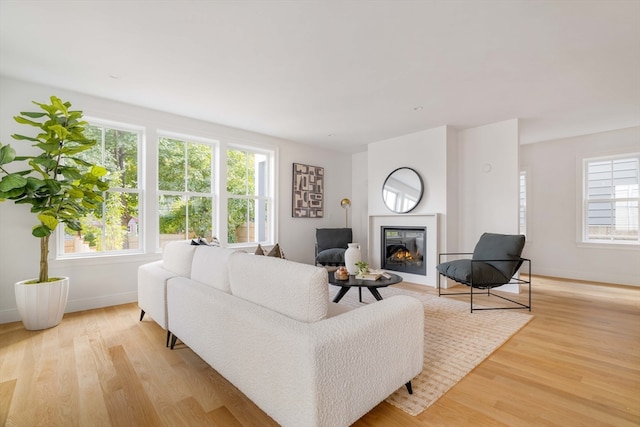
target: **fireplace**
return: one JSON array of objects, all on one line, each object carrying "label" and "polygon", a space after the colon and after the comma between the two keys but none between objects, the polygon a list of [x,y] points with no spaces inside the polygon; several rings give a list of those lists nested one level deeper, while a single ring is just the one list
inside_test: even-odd
[{"label": "fireplace", "polygon": [[381,268],[383,269],[422,275],[426,275],[426,227],[402,226],[381,226]]}]

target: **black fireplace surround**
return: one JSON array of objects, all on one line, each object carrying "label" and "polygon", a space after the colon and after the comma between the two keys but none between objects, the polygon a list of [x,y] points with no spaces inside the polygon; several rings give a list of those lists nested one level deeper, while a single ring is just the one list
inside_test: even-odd
[{"label": "black fireplace surround", "polygon": [[392,226],[381,226],[381,267],[382,269],[421,275],[426,275],[426,227]]}]

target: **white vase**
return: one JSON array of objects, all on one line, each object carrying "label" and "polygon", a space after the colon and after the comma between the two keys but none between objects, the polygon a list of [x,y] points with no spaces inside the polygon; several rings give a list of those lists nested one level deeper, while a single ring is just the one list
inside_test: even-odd
[{"label": "white vase", "polygon": [[69,277],[63,277],[58,280],[46,283],[26,284],[25,283],[33,280],[28,280],[15,283],[15,293],[17,309],[26,330],[38,330],[50,328],[58,325],[61,321],[66,307],[69,287]]},{"label": "white vase", "polygon": [[358,270],[356,263],[362,260],[360,246],[358,243],[349,243],[346,251],[345,252],[345,265],[349,274],[353,275],[357,274]]}]

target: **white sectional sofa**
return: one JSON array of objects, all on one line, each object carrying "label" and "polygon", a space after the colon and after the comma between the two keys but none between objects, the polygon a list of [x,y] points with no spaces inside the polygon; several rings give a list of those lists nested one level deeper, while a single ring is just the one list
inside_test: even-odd
[{"label": "white sectional sofa", "polygon": [[140,267],[139,282],[140,307],[162,326],[196,353],[282,426],[303,427],[325,426],[334,427],[350,425],[395,391],[406,386],[423,369],[423,306],[418,300],[405,296],[396,296],[354,309],[330,302],[326,269],[272,257],[258,256],[216,247],[193,246],[180,242],[167,245],[163,260]]}]

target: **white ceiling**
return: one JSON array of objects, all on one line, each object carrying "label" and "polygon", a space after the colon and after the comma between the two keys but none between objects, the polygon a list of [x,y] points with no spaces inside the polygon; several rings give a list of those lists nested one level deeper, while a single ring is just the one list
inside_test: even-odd
[{"label": "white ceiling", "polygon": [[466,128],[520,117],[521,143],[527,143],[640,125],[640,0],[492,1],[177,1],[26,1],[0,0],[0,74],[293,140],[352,152],[364,149],[364,144],[443,125]]}]

